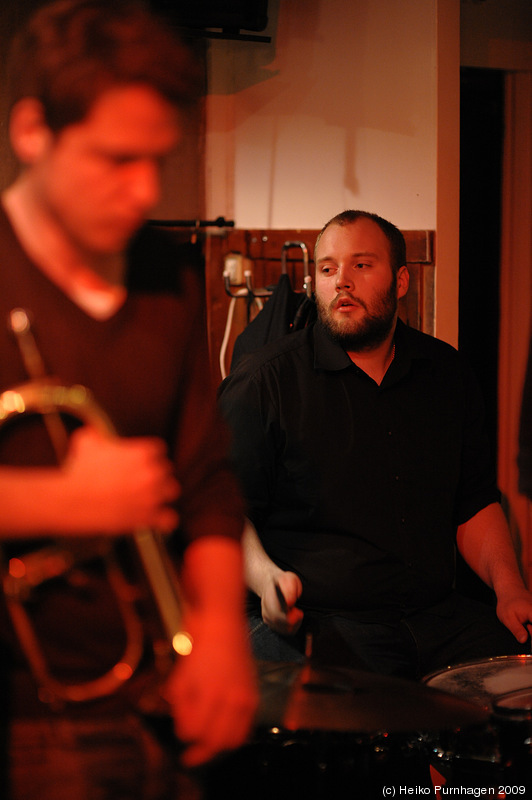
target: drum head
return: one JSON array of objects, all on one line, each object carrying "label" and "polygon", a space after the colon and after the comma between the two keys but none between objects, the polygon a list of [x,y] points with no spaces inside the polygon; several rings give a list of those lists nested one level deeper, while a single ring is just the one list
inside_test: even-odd
[{"label": "drum head", "polygon": [[499,696],[522,690],[532,690],[532,655],[522,655],[520,656],[500,656],[477,661],[468,662],[433,673],[425,677],[424,681],[429,686],[465,699],[482,706],[491,711],[493,699]]}]

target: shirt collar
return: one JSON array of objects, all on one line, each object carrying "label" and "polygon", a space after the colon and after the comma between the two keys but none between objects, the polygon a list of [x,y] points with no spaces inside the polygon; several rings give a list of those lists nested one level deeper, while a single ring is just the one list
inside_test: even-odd
[{"label": "shirt collar", "polygon": [[[425,336],[409,336],[410,328],[400,319],[398,319],[394,338],[396,347],[393,369],[396,378],[408,371],[413,360],[430,358],[430,353],[426,346]],[[314,342],[314,368],[335,371],[343,370],[354,365],[345,350],[331,339],[322,325],[318,320],[314,326],[313,332]]]},{"label": "shirt collar", "polygon": [[343,348],[332,340],[321,323],[317,321],[314,326],[313,332],[314,342],[314,368],[335,371],[345,369],[353,365],[353,363]]}]

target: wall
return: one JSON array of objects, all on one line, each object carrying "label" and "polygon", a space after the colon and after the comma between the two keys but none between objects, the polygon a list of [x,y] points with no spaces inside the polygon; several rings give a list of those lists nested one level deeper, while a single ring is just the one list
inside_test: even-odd
[{"label": "wall", "polygon": [[328,218],[346,207],[358,207],[382,213],[402,228],[435,228],[436,215],[436,0],[359,0],[350,4],[342,0],[269,0],[271,44],[212,41],[209,53],[209,95],[207,109],[207,214],[222,214],[235,219],[238,228],[321,227]]},{"label": "wall", "polygon": [[469,0],[461,0],[461,66],[510,70],[515,71],[532,70],[532,3],[528,0]]}]

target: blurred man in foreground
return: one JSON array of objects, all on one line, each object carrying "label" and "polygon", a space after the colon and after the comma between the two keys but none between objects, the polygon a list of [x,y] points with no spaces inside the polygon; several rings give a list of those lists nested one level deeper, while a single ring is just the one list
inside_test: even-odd
[{"label": "blurred man in foreground", "polygon": [[[42,418],[29,416],[5,426],[0,438],[0,533],[6,558],[19,557],[53,539],[87,542],[96,536],[112,540],[145,527],[164,534],[178,557],[186,599],[185,628],[193,643],[191,654],[178,659],[163,692],[183,747],[182,763],[194,767],[243,742],[249,732],[256,703],[256,691],[244,623],[241,548],[242,502],[226,457],[227,436],[215,410],[209,376],[201,284],[192,269],[178,266],[171,241],[142,226],[158,198],[161,163],[181,140],[180,110],[196,98],[199,73],[188,51],[162,23],[133,1],[61,0],[37,12],[15,40],[10,65],[10,141],[21,166],[19,177],[3,194],[0,215],[2,266],[0,276],[0,389],[4,391],[31,378],[35,360],[27,357],[29,336],[34,336],[46,371],[65,384],[87,385],[120,434],[113,439],[84,424],[69,437],[61,466],[55,466],[53,448]],[[13,666],[11,764],[12,797],[59,798],[64,790],[77,797],[177,797],[162,766],[164,758],[135,712],[150,665],[148,657],[141,662],[140,677],[126,681],[114,696],[45,714],[16,644],[12,648]],[[92,679],[120,659],[124,644],[123,623],[98,558],[86,559],[86,564],[38,587],[33,598],[51,669],[67,683]],[[24,309],[32,331],[10,331],[14,309]],[[42,728],[26,727],[40,716]]]}]

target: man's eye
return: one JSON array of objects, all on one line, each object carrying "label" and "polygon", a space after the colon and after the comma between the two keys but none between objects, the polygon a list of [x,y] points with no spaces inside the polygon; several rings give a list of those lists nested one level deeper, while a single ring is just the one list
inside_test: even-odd
[{"label": "man's eye", "polygon": [[123,166],[127,165],[131,163],[135,160],[133,157],[125,155],[118,155],[111,157],[111,161],[117,166]]}]

